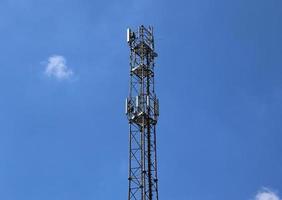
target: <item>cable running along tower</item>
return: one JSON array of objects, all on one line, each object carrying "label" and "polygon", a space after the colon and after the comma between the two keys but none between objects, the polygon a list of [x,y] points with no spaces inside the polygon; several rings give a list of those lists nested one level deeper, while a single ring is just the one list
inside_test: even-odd
[{"label": "cable running along tower", "polygon": [[129,183],[128,200],[158,200],[158,189],[157,166],[156,137],[156,126],[159,114],[159,102],[156,96],[154,86],[154,60],[157,55],[154,50],[154,43],[153,28],[151,27],[145,28],[142,24],[135,32],[128,28],[127,33],[127,39],[130,49],[130,80],[129,95],[126,101],[126,113],[129,123]]}]

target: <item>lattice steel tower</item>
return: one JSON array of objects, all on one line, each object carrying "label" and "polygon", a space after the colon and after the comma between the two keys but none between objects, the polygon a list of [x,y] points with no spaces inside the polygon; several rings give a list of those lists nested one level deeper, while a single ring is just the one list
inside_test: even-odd
[{"label": "lattice steel tower", "polygon": [[129,122],[129,183],[128,200],[158,200],[158,189],[157,166],[156,137],[156,126],[159,114],[159,102],[156,96],[154,86],[154,60],[157,55],[154,50],[154,43],[153,28],[151,27],[146,28],[142,25],[135,31],[127,30],[127,39],[130,49],[130,81],[129,96],[126,100],[126,112]]}]

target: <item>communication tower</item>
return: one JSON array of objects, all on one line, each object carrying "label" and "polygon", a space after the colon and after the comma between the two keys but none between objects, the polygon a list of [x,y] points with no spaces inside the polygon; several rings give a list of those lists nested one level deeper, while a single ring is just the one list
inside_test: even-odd
[{"label": "communication tower", "polygon": [[128,200],[158,200],[158,187],[157,164],[156,135],[156,126],[159,114],[159,101],[155,93],[154,82],[154,69],[155,65],[154,60],[157,55],[154,48],[154,40],[153,29],[150,25],[147,29],[142,24],[135,32],[127,28],[127,39],[130,49],[130,78],[129,95],[126,100],[126,113],[129,123],[129,178],[128,176],[129,183]]}]

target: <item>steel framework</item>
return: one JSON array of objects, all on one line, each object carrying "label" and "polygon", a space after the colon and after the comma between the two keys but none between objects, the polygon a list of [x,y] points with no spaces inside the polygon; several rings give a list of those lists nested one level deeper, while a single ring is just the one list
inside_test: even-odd
[{"label": "steel framework", "polygon": [[128,200],[158,200],[158,189],[157,166],[156,137],[156,126],[159,114],[159,101],[156,96],[154,86],[154,69],[155,65],[154,60],[157,55],[154,50],[154,42],[153,29],[150,25],[147,29],[142,24],[135,32],[128,28],[127,33],[127,39],[130,49],[130,80],[129,95],[126,101],[126,113],[129,123],[129,178],[128,176],[129,183]]}]

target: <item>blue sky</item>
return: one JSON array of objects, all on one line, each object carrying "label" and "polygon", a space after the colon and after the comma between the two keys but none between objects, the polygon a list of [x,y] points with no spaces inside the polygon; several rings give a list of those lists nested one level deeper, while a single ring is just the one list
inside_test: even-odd
[{"label": "blue sky", "polygon": [[103,1],[75,0],[1,0],[0,5],[0,93],[0,200],[106,200],[127,198],[128,126],[124,111],[124,102],[128,92],[129,70],[129,52],[126,42],[126,28],[142,24],[155,26],[156,49],[159,55],[156,68],[156,91],[160,100],[160,118],[158,126],[159,188],[161,200],[280,200],[282,191],[282,124],[282,26],[282,2],[278,0],[188,0],[163,1],[159,0],[109,0]]}]

